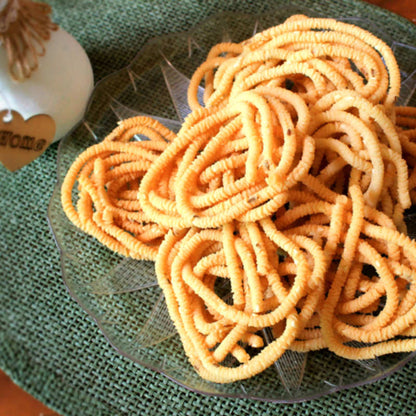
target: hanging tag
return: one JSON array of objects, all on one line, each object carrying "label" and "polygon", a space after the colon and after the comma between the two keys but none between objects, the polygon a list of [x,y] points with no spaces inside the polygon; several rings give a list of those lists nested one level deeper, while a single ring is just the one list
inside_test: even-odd
[{"label": "hanging tag", "polygon": [[45,114],[35,115],[26,120],[16,111],[4,110],[0,112],[0,161],[5,167],[11,171],[15,171],[28,164],[42,154],[51,143],[54,137],[56,128],[55,121],[49,116]]}]

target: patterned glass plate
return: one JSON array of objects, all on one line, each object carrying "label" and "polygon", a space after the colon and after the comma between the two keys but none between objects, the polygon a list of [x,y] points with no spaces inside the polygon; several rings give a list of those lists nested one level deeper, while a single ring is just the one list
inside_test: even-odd
[{"label": "patterned glass plate", "polygon": [[[263,373],[248,380],[227,384],[214,384],[199,377],[187,360],[178,335],[169,317],[162,292],[158,286],[152,262],[127,259],[112,252],[71,224],[63,212],[60,203],[60,185],[69,166],[85,148],[102,140],[116,125],[119,120],[139,114],[151,115],[176,132],[189,111],[185,98],[190,75],[204,59],[211,46],[222,41],[241,41],[266,28],[280,23],[290,15],[303,11],[286,8],[273,14],[253,15],[226,13],[212,17],[188,32],[159,37],[148,42],[128,67],[107,77],[96,86],[83,121],[62,141],[59,148],[57,173],[58,179],[49,207],[49,221],[61,253],[63,278],[71,294],[97,323],[107,339],[120,353],[145,366],[161,373],[187,388],[201,393],[221,396],[250,398],[280,402],[295,402],[314,398],[342,389],[373,382],[396,371],[416,354],[394,354],[371,360],[353,361],[342,359],[325,350],[306,354],[287,351],[275,364]],[[371,20],[358,18],[341,19],[365,27],[388,42],[396,52],[402,69],[403,84],[401,104],[412,102],[416,84],[416,48],[391,41]],[[264,333],[265,342],[270,338]]]}]

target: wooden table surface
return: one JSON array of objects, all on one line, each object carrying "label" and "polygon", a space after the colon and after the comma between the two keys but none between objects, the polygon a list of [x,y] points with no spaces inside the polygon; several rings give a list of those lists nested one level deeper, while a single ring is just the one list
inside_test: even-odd
[{"label": "wooden table surface", "polygon": [[[27,393],[18,387],[0,370],[0,416],[58,416],[56,413],[46,407]],[[364,0],[366,1],[389,10],[407,18],[416,24],[416,0]]]},{"label": "wooden table surface", "polygon": [[411,21],[416,24],[416,0],[365,0],[367,2],[389,10],[395,13],[405,17]]}]

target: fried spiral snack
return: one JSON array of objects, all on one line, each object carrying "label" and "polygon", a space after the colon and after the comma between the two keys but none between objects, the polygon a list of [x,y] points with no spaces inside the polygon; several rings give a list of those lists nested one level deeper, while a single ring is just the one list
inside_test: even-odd
[{"label": "fried spiral snack", "polygon": [[[125,120],[103,141],[86,149],[71,166],[66,175],[61,188],[61,199],[64,210],[69,219],[79,228],[98,239],[101,243],[117,253],[137,259],[154,260],[160,243],[167,231],[144,214],[137,199],[137,194],[140,181],[153,162],[175,136],[170,130],[151,118],[141,116]],[[131,141],[135,135],[143,135],[151,139],[144,141]],[[73,201],[73,189],[78,182],[77,202]]]},{"label": "fried spiral snack", "polygon": [[[169,311],[181,336],[185,349],[193,364],[203,377],[215,382],[228,382],[249,377],[262,371],[279,358],[287,348],[299,351],[327,348],[341,356],[352,359],[367,359],[392,352],[412,350],[416,348],[416,339],[411,338],[416,327],[416,273],[413,268],[416,264],[416,243],[399,232],[390,218],[364,203],[364,197],[357,184],[350,187],[350,197],[338,196],[335,205],[310,196],[310,202],[301,202],[306,199],[302,194],[292,194],[293,207],[288,209],[274,221],[268,218],[252,223],[229,223],[220,230],[202,230],[194,228],[176,234],[171,231],[162,243],[156,262],[156,269],[160,285],[164,291]],[[267,346],[259,335],[264,329],[271,329],[275,340]],[[221,365],[227,354],[231,354],[238,364]],[[245,345],[258,349],[258,353],[251,356],[243,349]],[[374,274],[365,270],[369,265],[374,269]],[[356,341],[356,346],[344,345]],[[393,338],[402,335],[400,341]],[[277,257],[276,252],[285,253]]]},{"label": "fried spiral snack", "polygon": [[289,81],[293,84],[293,88],[307,103],[313,103],[329,91],[333,90],[352,89],[376,105],[381,103],[390,108],[395,102],[400,90],[400,72],[395,58],[390,48],[381,40],[367,31],[356,26],[331,19],[311,18],[299,15],[287,19],[284,23],[266,30],[239,44],[225,43],[214,46],[208,55],[206,60],[193,74],[188,92],[188,99],[192,109],[201,108],[197,96],[197,89],[201,82],[205,79],[205,106],[214,106],[227,101],[232,97],[259,85],[270,86],[282,86]]},{"label": "fried spiral snack", "polygon": [[[215,382],[229,382],[250,377],[264,370],[280,357],[295,338],[296,334],[311,317],[323,293],[323,280],[327,265],[324,252],[312,239],[303,237],[289,238],[269,224],[270,220],[264,220],[265,224],[241,223],[237,225],[240,234],[247,234],[248,242],[241,236],[234,236],[235,224],[229,224],[220,231],[191,229],[176,236],[171,230],[160,247],[156,263],[156,269],[159,283],[164,291],[169,311],[179,332],[187,354],[201,376]],[[231,285],[231,299],[224,300],[214,291],[219,279]],[[276,328],[274,342],[264,346],[263,340],[256,332],[269,327]],[[234,367],[220,365],[230,352],[241,365]],[[275,253],[280,248],[288,254],[283,263],[275,262]],[[243,349],[246,344],[261,350],[253,358]],[[285,281],[295,275],[291,286]],[[312,265],[307,257],[312,256]]]},{"label": "fried spiral snack", "polygon": [[[62,186],[62,205],[71,221],[114,251],[133,258],[154,260],[158,281],[189,360],[203,378],[222,383],[246,379],[262,372],[289,350],[304,352],[326,348],[347,359],[368,359],[385,354],[416,350],[416,242],[407,237],[404,213],[416,200],[416,108],[394,106],[400,90],[400,73],[391,49],[382,41],[363,29],[333,20],[295,16],[239,44],[229,43],[216,44],[191,78],[187,97],[192,111],[176,135],[148,116],[125,120],[105,140],[82,153],[69,170]],[[204,104],[197,101],[197,89],[204,82]],[[130,141],[136,134],[147,136],[147,141]],[[73,190],[78,182],[78,200],[74,205]]]},{"label": "fried spiral snack", "polygon": [[412,203],[416,205],[416,108],[412,107],[396,107],[396,123],[399,129],[399,136],[403,151],[403,156],[407,163],[408,164],[409,174],[408,184]]},{"label": "fried spiral snack", "polygon": [[[314,157],[314,141],[305,135],[310,123],[310,115],[307,106],[296,94],[281,88],[259,89],[244,93],[226,107],[202,109],[191,114],[185,122],[176,139],[169,148],[150,168],[141,184],[139,198],[147,215],[166,227],[185,227],[214,228],[235,219],[254,221],[272,214],[279,207],[288,202],[285,192],[295,185],[310,170]],[[167,183],[173,180],[174,199],[164,198],[157,189],[160,179],[159,171],[167,172],[163,179]]]},{"label": "fried spiral snack", "polygon": [[[287,235],[306,235],[316,240],[324,240],[333,247],[329,254],[332,260],[333,269],[328,271],[326,278],[330,284],[330,288],[317,315],[319,319],[312,320],[299,335],[292,348],[298,351],[327,348],[341,356],[352,359],[366,359],[396,351],[408,351],[416,348],[416,339],[406,338],[414,333],[416,322],[415,285],[416,243],[398,231],[390,217],[364,204],[363,194],[355,184],[351,189],[351,198],[338,207],[326,202],[301,204],[283,214],[274,224]],[[331,226],[337,222],[338,226],[337,232],[331,236]],[[311,218],[320,215],[319,224],[312,223]],[[400,334],[402,339],[393,339]]]}]

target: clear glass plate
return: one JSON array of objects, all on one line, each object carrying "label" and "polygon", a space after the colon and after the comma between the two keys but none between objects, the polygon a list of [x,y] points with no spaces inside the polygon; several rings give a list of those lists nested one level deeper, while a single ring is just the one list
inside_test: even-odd
[{"label": "clear glass plate", "polygon": [[[61,142],[58,153],[57,182],[49,207],[49,221],[60,250],[63,278],[71,294],[94,319],[108,340],[120,353],[145,366],[161,373],[187,388],[201,393],[222,396],[251,398],[279,402],[295,402],[314,398],[342,389],[373,382],[396,371],[416,354],[394,354],[372,360],[352,361],[340,358],[325,350],[304,354],[288,351],[271,367],[260,375],[244,381],[227,384],[214,384],[199,377],[187,360],[178,335],[170,320],[161,290],[158,286],[152,262],[132,260],[119,256],[73,226],[63,212],[60,202],[60,185],[69,167],[78,155],[89,146],[102,140],[116,125],[118,120],[139,114],[153,115],[172,130],[178,130],[183,119],[189,112],[185,94],[191,74],[204,59],[211,46],[222,41],[241,41],[266,28],[278,24],[292,14],[303,11],[286,8],[277,12],[259,16],[231,13],[220,14],[203,22],[189,32],[170,35],[153,39],[147,43],[128,67],[104,79],[96,86],[83,121]],[[381,37],[396,50],[402,70],[403,86],[400,102],[405,104],[412,100],[416,85],[416,50],[409,46],[393,42],[369,19],[349,18],[344,20],[364,27]]]}]

